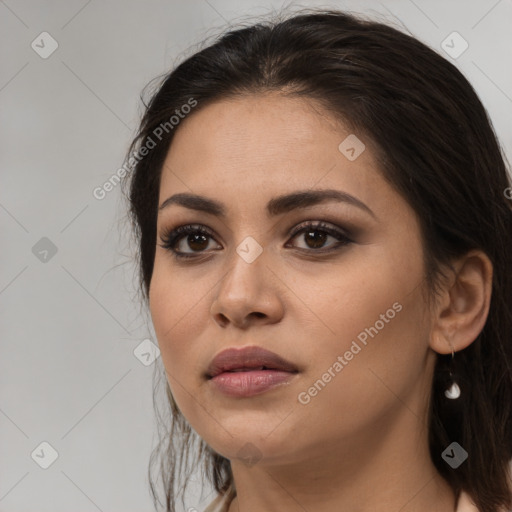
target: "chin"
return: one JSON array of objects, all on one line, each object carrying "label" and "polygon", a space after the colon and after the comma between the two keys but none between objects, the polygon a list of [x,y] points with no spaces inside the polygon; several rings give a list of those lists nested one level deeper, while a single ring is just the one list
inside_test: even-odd
[{"label": "chin", "polygon": [[241,418],[222,424],[224,428],[217,424],[214,432],[210,430],[201,437],[212,449],[224,457],[231,460],[239,460],[244,463],[247,459],[268,461],[286,458],[291,453],[297,451],[296,440],[290,433],[288,429],[284,428],[282,422],[273,416],[270,422],[268,417],[266,422],[254,423],[246,411]]}]

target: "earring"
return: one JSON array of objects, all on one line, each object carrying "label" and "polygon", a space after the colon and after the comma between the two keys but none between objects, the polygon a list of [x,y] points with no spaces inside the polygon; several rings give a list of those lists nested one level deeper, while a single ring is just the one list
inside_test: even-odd
[{"label": "earring", "polygon": [[[449,399],[456,399],[460,397],[461,391],[459,386],[455,380],[454,379],[452,373],[450,369],[450,378],[452,382],[451,386],[446,390],[445,391],[445,396]],[[452,347],[452,362],[454,358],[454,352]]]}]

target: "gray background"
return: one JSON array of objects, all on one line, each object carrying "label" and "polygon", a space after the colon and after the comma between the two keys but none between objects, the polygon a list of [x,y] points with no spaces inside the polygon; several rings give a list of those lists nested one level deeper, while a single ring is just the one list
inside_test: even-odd
[{"label": "gray background", "polygon": [[[207,36],[213,36],[234,20],[267,13],[284,5],[282,1],[195,0],[191,1],[52,0],[47,2],[0,0],[0,43],[2,62],[0,69],[0,167],[2,175],[0,194],[0,224],[2,231],[0,285],[1,344],[0,373],[0,512],[45,511],[152,511],[147,482],[148,455],[156,439],[152,395],[153,375],[158,366],[149,362],[144,339],[156,341],[147,316],[137,301],[129,237],[119,185],[102,200],[94,199],[92,189],[102,185],[120,167],[141,112],[139,93],[149,80],[169,69]],[[365,1],[288,3],[291,11],[300,6],[340,7],[373,15],[401,26],[443,54],[441,42],[455,30],[470,44],[460,58],[452,59],[473,84],[489,112],[509,159],[512,152],[510,120],[512,116],[511,33],[512,4],[510,0],[453,1],[398,0],[385,2]],[[45,60],[30,46],[34,40],[49,49],[49,40],[41,44],[39,34],[46,31],[58,42],[58,49]],[[201,502],[199,488],[189,494],[186,505],[200,510],[211,499],[206,488]],[[52,455],[42,442],[48,442],[59,456],[46,470],[39,466]]]}]

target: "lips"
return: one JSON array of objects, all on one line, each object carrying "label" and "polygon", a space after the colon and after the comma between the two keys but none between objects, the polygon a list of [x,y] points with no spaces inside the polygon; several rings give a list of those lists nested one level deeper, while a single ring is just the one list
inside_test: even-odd
[{"label": "lips", "polygon": [[231,348],[220,352],[211,362],[206,372],[206,378],[211,379],[223,373],[233,373],[240,372],[274,370],[292,373],[298,373],[297,366],[278,355],[261,347],[255,346],[241,348]]}]

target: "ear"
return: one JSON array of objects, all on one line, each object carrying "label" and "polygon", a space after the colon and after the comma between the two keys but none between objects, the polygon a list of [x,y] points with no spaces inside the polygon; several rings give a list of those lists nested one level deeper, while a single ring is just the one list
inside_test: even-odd
[{"label": "ear", "polygon": [[446,282],[435,306],[430,341],[430,347],[435,351],[441,354],[450,354],[463,349],[470,345],[478,336],[482,330],[488,317],[492,288],[493,265],[487,255],[482,250],[472,250],[454,263],[454,272]]}]

